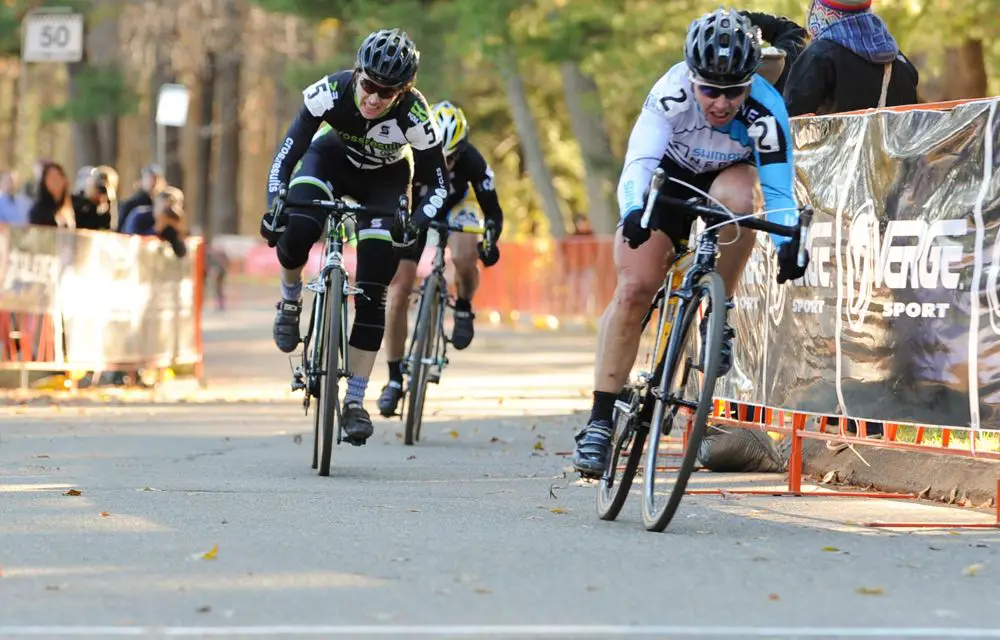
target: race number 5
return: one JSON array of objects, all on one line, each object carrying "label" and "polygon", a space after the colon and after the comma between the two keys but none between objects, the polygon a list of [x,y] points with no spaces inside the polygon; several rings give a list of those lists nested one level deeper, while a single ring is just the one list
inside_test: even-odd
[{"label": "race number 5", "polygon": [[305,105],[312,115],[316,117],[320,117],[334,107],[334,98],[329,85],[328,79],[325,77],[303,90],[304,101]]},{"label": "race number 5", "polygon": [[778,132],[778,126],[774,116],[763,116],[754,121],[752,125],[748,128],[748,133],[754,141],[758,151],[761,153],[772,153],[780,151],[780,144]]}]

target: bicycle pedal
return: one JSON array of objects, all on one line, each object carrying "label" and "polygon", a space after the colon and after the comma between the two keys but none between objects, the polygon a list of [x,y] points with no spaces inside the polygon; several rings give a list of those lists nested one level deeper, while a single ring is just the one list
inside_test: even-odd
[{"label": "bicycle pedal", "polygon": [[293,379],[291,383],[291,391],[294,392],[307,388],[305,382],[300,379]]},{"label": "bicycle pedal", "polygon": [[353,446],[358,447],[366,445],[367,441],[367,438],[361,438],[346,436],[343,441]]}]

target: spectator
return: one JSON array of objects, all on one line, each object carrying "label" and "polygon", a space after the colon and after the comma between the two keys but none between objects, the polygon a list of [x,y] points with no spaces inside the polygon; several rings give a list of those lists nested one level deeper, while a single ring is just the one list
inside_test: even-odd
[{"label": "spectator", "polygon": [[805,29],[789,19],[764,13],[743,11],[741,13],[748,18],[757,29],[763,41],[767,42],[772,46],[763,50],[763,60],[760,72],[779,92],[783,92],[791,68],[806,47],[808,35]]},{"label": "spectator", "polygon": [[183,194],[180,190],[174,187],[166,187],[157,194],[149,211],[135,210],[128,217],[123,232],[131,234],[144,235],[155,235],[170,243],[178,257],[183,257],[187,250],[184,241],[187,235],[185,217],[183,210],[184,199]]},{"label": "spectator", "polygon": [[38,197],[29,211],[29,222],[34,225],[53,226],[71,229],[77,228],[77,216],[81,214],[86,215],[85,210],[88,205],[82,198],[71,194],[70,183],[62,166],[53,162],[48,162],[42,167],[41,176],[36,191]]},{"label": "spectator", "polygon": [[41,182],[43,170],[51,162],[46,159],[37,159],[33,166],[33,178],[29,182],[27,179],[21,187],[21,194],[27,198],[31,203],[38,199],[38,186]]},{"label": "spectator", "polygon": [[918,71],[901,52],[897,43],[882,20],[871,12],[872,0],[812,0],[806,25],[812,39],[790,70],[784,92],[789,116],[812,114],[822,115],[885,106],[917,104]]},{"label": "spectator", "polygon": [[16,174],[10,171],[0,171],[0,224],[6,224],[12,226],[20,226],[27,225],[29,220],[29,213],[32,203],[30,199],[17,191],[16,184]]},{"label": "spectator", "polygon": [[77,227],[81,229],[102,230],[110,230],[112,218],[112,192],[109,186],[110,177],[106,172],[96,167],[86,167],[77,174],[77,189],[81,202],[81,210],[78,214]]},{"label": "spectator", "polygon": [[157,164],[151,164],[143,168],[141,172],[141,185],[138,191],[123,202],[120,209],[117,228],[118,232],[124,232],[126,222],[133,212],[141,211],[152,212],[153,198],[167,186],[162,169]]}]

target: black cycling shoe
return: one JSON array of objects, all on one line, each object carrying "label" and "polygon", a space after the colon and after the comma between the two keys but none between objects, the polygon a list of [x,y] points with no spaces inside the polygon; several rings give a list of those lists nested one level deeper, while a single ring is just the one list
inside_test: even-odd
[{"label": "black cycling shoe", "polygon": [[402,383],[391,381],[383,387],[381,394],[377,401],[377,406],[382,417],[391,417],[395,415],[399,404],[403,396]]},{"label": "black cycling shoe", "polygon": [[576,445],[572,458],[573,467],[585,478],[600,478],[604,473],[608,465],[611,451],[611,443],[612,429],[610,423],[604,420],[594,420],[576,434]]},{"label": "black cycling shoe", "polygon": [[451,340],[456,349],[462,350],[468,347],[472,342],[474,335],[474,322],[475,314],[470,310],[455,310],[454,315],[454,325]]},{"label": "black cycling shoe", "polygon": [[373,433],[373,425],[368,413],[360,403],[352,402],[345,405],[343,413],[343,429],[346,435],[345,441],[355,446],[362,446]]},{"label": "black cycling shoe", "polygon": [[287,300],[283,299],[275,305],[278,311],[273,324],[273,339],[279,350],[285,353],[292,353],[301,341],[300,334],[299,321],[301,310],[301,300]]}]

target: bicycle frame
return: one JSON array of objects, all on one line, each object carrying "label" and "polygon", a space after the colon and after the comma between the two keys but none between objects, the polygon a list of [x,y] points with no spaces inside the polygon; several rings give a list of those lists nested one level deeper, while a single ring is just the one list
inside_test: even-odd
[{"label": "bicycle frame", "polygon": [[[334,374],[342,377],[348,375],[350,370],[348,343],[349,311],[348,296],[361,293],[361,289],[349,284],[349,273],[344,265],[343,254],[343,243],[346,236],[345,216],[336,217],[328,215],[326,225],[326,238],[321,255],[321,271],[304,287],[314,293],[309,328],[304,340],[303,359],[301,370],[307,392],[303,400],[303,404],[307,415],[311,397],[319,397],[318,386],[323,375],[329,373],[322,370],[322,359],[323,355],[321,341],[313,338],[323,335],[327,320],[326,315],[326,297],[331,273],[337,269],[341,272],[343,279],[343,295],[340,306],[341,320],[341,328],[337,346],[340,357],[339,362],[343,363],[342,369]],[[334,406],[339,423],[341,417],[339,398],[333,398]],[[340,442],[339,429],[336,442]]]},{"label": "bicycle frame", "polygon": [[[441,310],[447,308],[449,302],[448,285],[445,275],[445,251],[448,242],[449,234],[447,229],[439,228],[437,246],[431,272],[422,282],[419,289],[418,320],[423,305],[428,303],[426,293],[429,282],[436,280],[440,283],[437,293]],[[437,376],[429,380],[438,384],[440,372],[448,364],[447,353],[447,341],[444,336],[444,313],[440,312],[438,316],[435,342],[432,352],[436,356],[420,360],[421,364],[425,364],[437,367]],[[417,345],[417,341],[411,338],[406,357],[401,364],[404,375],[412,374]],[[414,333],[419,329],[415,325]]]}]

